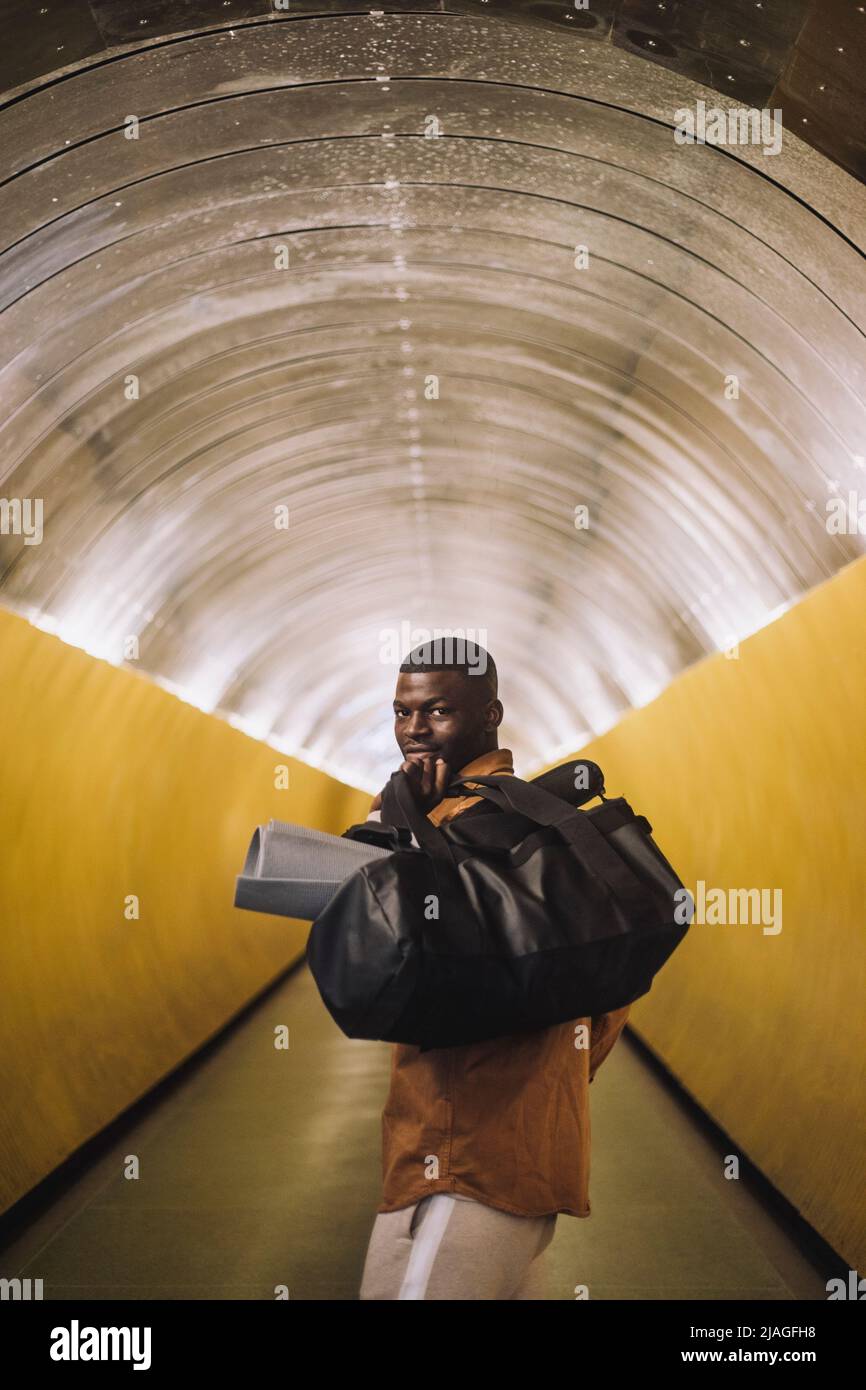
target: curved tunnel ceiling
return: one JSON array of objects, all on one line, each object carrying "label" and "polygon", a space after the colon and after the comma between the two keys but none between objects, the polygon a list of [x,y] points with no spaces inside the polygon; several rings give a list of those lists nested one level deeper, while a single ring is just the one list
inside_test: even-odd
[{"label": "curved tunnel ceiling", "polygon": [[[756,42],[744,5],[713,73],[730,91],[695,84],[692,50],[680,62],[613,24],[593,43],[585,16],[552,6],[292,12],[254,19],[261,5],[231,6],[246,22],[216,26],[214,6],[115,6],[129,24],[50,72],[50,42],[31,55],[35,77],[7,95],[0,117],[2,176],[0,492],[5,499],[43,499],[42,541],[9,524],[0,539],[0,601],[89,651],[157,679],[177,693],[345,779],[375,790],[393,765],[391,633],[402,652],[428,629],[472,630],[494,654],[500,670],[506,737],[523,772],[580,745],[656,694],[684,667],[760,627],[864,550],[864,535],[827,528],[827,500],[866,488],[864,200],[855,138],[824,119],[824,154],[786,128],[777,154],[759,144],[681,144],[673,137],[683,109],[730,109],[755,101],[754,69],[734,67],[735,50]],[[163,28],[144,43],[134,25],[148,11]],[[595,6],[598,18],[670,7]]]}]

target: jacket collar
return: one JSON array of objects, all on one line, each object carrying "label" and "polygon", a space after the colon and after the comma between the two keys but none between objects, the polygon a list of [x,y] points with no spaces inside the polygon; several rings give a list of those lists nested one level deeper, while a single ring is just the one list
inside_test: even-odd
[{"label": "jacket collar", "polygon": [[503,748],[496,748],[481,755],[462,767],[457,775],[461,778],[465,778],[474,773],[480,776],[494,775],[514,772],[512,750]]},{"label": "jacket collar", "polygon": [[[489,751],[472,760],[461,768],[453,780],[471,780],[471,774],[482,776],[502,774],[514,774],[512,750],[505,748],[498,748]],[[428,818],[436,826],[480,799],[467,794],[458,796],[446,797],[428,812]]]}]

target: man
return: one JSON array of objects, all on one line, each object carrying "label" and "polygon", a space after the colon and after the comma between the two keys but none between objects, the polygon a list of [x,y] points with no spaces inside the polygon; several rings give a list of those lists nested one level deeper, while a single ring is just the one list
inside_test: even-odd
[{"label": "man", "polygon": [[[588,1218],[590,1128],[588,1085],[621,1032],[630,1010],[626,1007],[593,1019],[579,1019],[536,1032],[425,1052],[415,1045],[393,1044],[390,1090],[382,1117],[384,1190],[370,1239],[360,1291],[361,1300],[536,1299],[546,1297],[541,1256],[552,1239],[558,1213]],[[418,805],[437,826],[459,814],[489,813],[482,797],[468,795],[446,798],[442,794],[455,778],[514,773],[511,751],[498,746],[498,728],[504,716],[493,659],[473,644],[473,660],[442,660],[442,638],[414,650],[400,667],[394,701],[395,735],[404,760],[401,766]],[[378,818],[381,792],[371,804],[369,818]]]}]

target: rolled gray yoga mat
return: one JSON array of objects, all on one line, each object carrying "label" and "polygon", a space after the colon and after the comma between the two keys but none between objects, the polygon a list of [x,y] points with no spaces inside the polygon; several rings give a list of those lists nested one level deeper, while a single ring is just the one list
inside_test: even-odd
[{"label": "rolled gray yoga mat", "polygon": [[365,863],[388,855],[391,851],[378,846],[300,826],[273,820],[254,831],[241,876],[237,876],[234,905],[239,908],[313,921],[322,912],[345,879]]}]

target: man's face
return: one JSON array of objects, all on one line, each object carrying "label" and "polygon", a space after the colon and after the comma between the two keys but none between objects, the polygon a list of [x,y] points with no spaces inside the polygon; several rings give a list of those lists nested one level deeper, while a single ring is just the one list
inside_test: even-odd
[{"label": "man's face", "polygon": [[495,744],[490,737],[499,722],[500,702],[485,700],[484,683],[473,677],[465,678],[457,671],[447,669],[440,672],[399,672],[394,702],[395,736],[405,759],[421,760],[424,753],[441,756],[455,772]]}]

